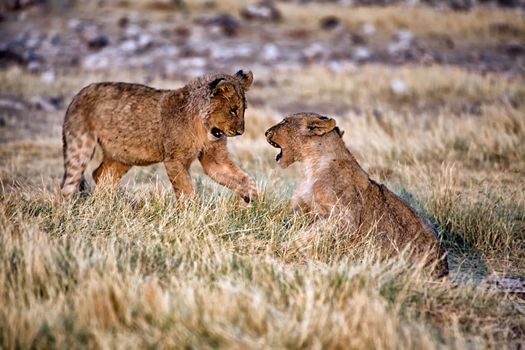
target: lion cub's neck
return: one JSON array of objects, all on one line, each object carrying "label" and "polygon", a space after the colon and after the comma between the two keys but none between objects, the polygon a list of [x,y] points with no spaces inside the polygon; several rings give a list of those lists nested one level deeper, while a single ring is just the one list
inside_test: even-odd
[{"label": "lion cub's neck", "polygon": [[304,158],[302,163],[305,179],[310,182],[327,180],[336,177],[338,179],[337,183],[342,182],[349,182],[354,186],[366,188],[369,182],[368,174],[363,170],[344,143],[341,137],[335,133],[323,138],[322,142],[317,142],[311,145],[307,149],[307,154]]}]

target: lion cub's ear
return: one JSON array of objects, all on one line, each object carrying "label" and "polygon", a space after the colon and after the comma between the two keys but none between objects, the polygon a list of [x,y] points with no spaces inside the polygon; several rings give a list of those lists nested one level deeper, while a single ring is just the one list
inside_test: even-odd
[{"label": "lion cub's ear", "polygon": [[321,116],[307,121],[306,130],[306,135],[315,135],[320,136],[325,134],[335,129],[336,127],[336,123],[334,119],[323,116]]},{"label": "lion cub's ear", "polygon": [[251,85],[253,81],[253,75],[251,71],[247,71],[239,70],[235,75],[235,76],[240,82],[242,86],[246,89],[248,89]]},{"label": "lion cub's ear", "polygon": [[211,91],[211,96],[216,96],[220,95],[225,97],[228,98],[232,97],[235,93],[235,89],[232,83],[228,82],[223,78],[217,78],[209,83],[209,87]]}]

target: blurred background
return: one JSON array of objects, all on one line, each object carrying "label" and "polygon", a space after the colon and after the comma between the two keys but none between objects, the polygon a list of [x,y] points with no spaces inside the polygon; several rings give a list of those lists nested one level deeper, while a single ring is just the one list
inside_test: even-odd
[{"label": "blurred background", "polygon": [[[265,174],[273,167],[273,149],[266,144],[262,135],[264,129],[289,112],[312,111],[337,117],[347,130],[345,137],[367,170],[378,170],[378,175],[392,176],[397,174],[392,162],[408,163],[416,159],[436,162],[451,162],[508,160],[507,146],[516,156],[515,138],[519,141],[521,134],[514,135],[510,144],[486,146],[478,131],[486,127],[498,133],[490,123],[494,116],[521,114],[524,110],[525,36],[525,0],[423,0],[251,1],[229,0],[2,0],[0,22],[0,153],[3,165],[0,170],[4,184],[25,183],[57,184],[62,172],[61,125],[66,108],[74,94],[90,82],[108,80],[141,83],[161,88],[177,88],[192,78],[213,71],[235,72],[240,69],[252,69],[255,78],[254,85],[248,94],[247,134],[232,141],[234,157],[253,173]],[[164,170],[155,167],[144,172],[146,179]],[[509,162],[509,166],[521,167],[521,155],[518,163]],[[431,134],[437,144],[429,142]]]}]

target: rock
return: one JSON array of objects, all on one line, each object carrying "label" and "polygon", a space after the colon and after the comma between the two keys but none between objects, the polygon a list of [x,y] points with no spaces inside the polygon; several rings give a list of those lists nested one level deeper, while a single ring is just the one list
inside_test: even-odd
[{"label": "rock", "polygon": [[134,24],[131,24],[127,26],[125,30],[125,35],[127,38],[131,38],[139,36],[141,34],[142,30],[138,25]]},{"label": "rock", "polygon": [[39,96],[35,96],[31,101],[31,102],[35,108],[50,112],[58,110],[62,107],[63,103],[63,98],[60,96],[53,97]]},{"label": "rock", "polygon": [[459,11],[466,11],[471,9],[475,4],[475,0],[449,0],[448,3],[450,7],[454,10]]},{"label": "rock", "polygon": [[73,18],[68,21],[68,28],[78,32],[83,32],[86,27],[86,23],[78,19]]},{"label": "rock", "polygon": [[323,17],[320,21],[320,25],[321,29],[326,30],[332,30],[340,26],[341,22],[339,18],[335,16],[325,16],[327,17]]},{"label": "rock", "polygon": [[185,58],[180,60],[179,62],[180,66],[186,67],[197,68],[201,68],[205,67],[207,62],[204,58],[198,57],[195,57],[191,58]]},{"label": "rock", "polygon": [[404,95],[407,91],[408,89],[405,83],[400,79],[396,79],[398,78],[391,80],[390,85],[391,90],[394,94],[399,95]]},{"label": "rock", "polygon": [[110,64],[108,57],[102,55],[98,53],[96,54],[92,54],[85,57],[82,63],[83,68],[87,70],[92,70],[105,69],[109,67],[109,62]]},{"label": "rock", "polygon": [[49,84],[54,82],[56,80],[56,76],[54,72],[55,71],[49,70],[44,72],[43,72],[41,76],[41,80]]},{"label": "rock", "polygon": [[109,40],[107,36],[103,34],[99,34],[88,41],[88,46],[90,49],[97,50],[101,49],[105,47],[109,44]]},{"label": "rock", "polygon": [[265,61],[272,61],[276,60],[279,56],[279,50],[277,46],[273,44],[265,44],[262,51],[262,56]]},{"label": "rock", "polygon": [[26,110],[26,105],[21,101],[17,101],[11,97],[0,97],[0,109],[9,109],[18,111],[22,111]]},{"label": "rock", "polygon": [[238,32],[238,30],[240,25],[239,20],[229,14],[223,13],[222,13],[201,17],[196,20],[197,23],[208,26],[214,26],[219,27],[224,35],[229,36],[235,36]]},{"label": "rock", "polygon": [[124,16],[123,16],[118,19],[117,24],[120,28],[126,28],[129,23],[130,22],[128,17]]},{"label": "rock", "polygon": [[11,64],[17,64],[21,65],[27,63],[27,60],[19,53],[14,50],[10,49],[0,49],[0,67],[4,67]]},{"label": "rock", "polygon": [[399,31],[395,34],[394,39],[399,42],[411,42],[414,38],[414,37],[413,33],[407,30],[403,30]]},{"label": "rock", "polygon": [[28,50],[24,52],[24,59],[28,62],[43,62],[43,58],[39,55],[33,50]]},{"label": "rock", "polygon": [[127,40],[126,40],[119,46],[120,50],[124,51],[125,52],[135,52],[137,51],[139,47],[137,42],[135,40],[129,39]]},{"label": "rock", "polygon": [[366,22],[368,23],[364,23],[361,29],[361,32],[365,35],[372,35],[376,32],[376,28],[373,24]]},{"label": "rock", "polygon": [[3,6],[8,10],[9,10],[13,11],[22,10],[28,7],[44,3],[44,1],[40,0],[7,0],[1,5]]},{"label": "rock", "polygon": [[280,12],[276,7],[273,1],[268,0],[264,1],[260,1],[258,4],[254,5],[247,6],[241,9],[241,16],[248,20],[258,20],[262,21],[275,22],[281,20],[282,16]]},{"label": "rock", "polygon": [[367,42],[366,38],[364,36],[357,33],[351,33],[350,35],[350,39],[353,45],[365,45]]},{"label": "rock", "polygon": [[162,46],[161,49],[163,53],[163,56],[168,57],[173,57],[177,56],[180,52],[180,50],[179,48],[175,46],[170,45],[168,46]]},{"label": "rock", "polygon": [[305,58],[309,60],[318,59],[322,58],[324,55],[326,51],[325,47],[323,46],[319,43],[315,42],[306,47],[302,52]]},{"label": "rock", "polygon": [[152,36],[148,34],[141,34],[138,39],[137,42],[139,52],[140,51],[144,51],[152,46],[154,42]]},{"label": "rock", "polygon": [[29,64],[27,66],[27,70],[31,73],[37,73],[42,70],[42,65],[41,63],[37,61],[32,61],[34,62],[29,62]]},{"label": "rock", "polygon": [[504,50],[506,54],[512,57],[517,57],[523,55],[525,55],[525,46],[517,43],[510,43],[508,44],[503,46],[503,50]]},{"label": "rock", "polygon": [[173,75],[179,72],[179,66],[178,64],[171,61],[168,61],[164,63],[164,73],[168,75]]},{"label": "rock", "polygon": [[393,40],[388,46],[388,52],[393,55],[402,52],[406,51],[410,48],[414,38],[414,36],[411,31],[402,30],[404,31],[399,31],[394,35]]},{"label": "rock", "polygon": [[372,57],[372,53],[371,52],[368,48],[364,47],[356,47],[353,52],[353,55],[354,59],[360,62],[368,60]]}]

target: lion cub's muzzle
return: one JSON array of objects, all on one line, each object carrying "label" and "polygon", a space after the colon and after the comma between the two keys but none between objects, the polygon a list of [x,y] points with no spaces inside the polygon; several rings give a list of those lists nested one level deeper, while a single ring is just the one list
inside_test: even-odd
[{"label": "lion cub's muzzle", "polygon": [[279,162],[282,156],[282,148],[278,143],[273,140],[274,133],[272,129],[270,127],[265,133],[266,138],[268,143],[274,147],[280,149],[280,151],[276,156],[276,162]]}]

